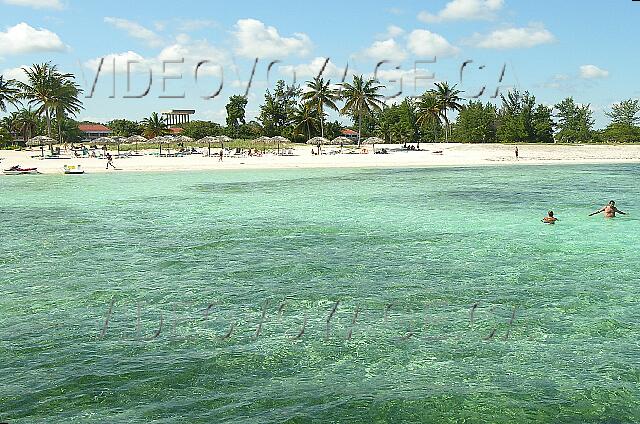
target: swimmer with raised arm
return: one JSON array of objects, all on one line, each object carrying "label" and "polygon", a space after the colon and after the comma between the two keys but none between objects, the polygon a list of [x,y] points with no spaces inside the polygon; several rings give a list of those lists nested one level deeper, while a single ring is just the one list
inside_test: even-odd
[{"label": "swimmer with raised arm", "polygon": [[618,209],[615,205],[615,201],[611,200],[608,204],[601,209],[590,214],[588,215],[591,216],[604,212],[605,219],[606,218],[612,218],[616,217],[616,213],[620,214],[625,215],[626,213]]},{"label": "swimmer with raised arm", "polygon": [[546,224],[555,224],[556,220],[557,222],[558,220],[555,216],[554,218],[554,213],[553,211],[549,211],[547,216],[542,219],[542,222]]}]

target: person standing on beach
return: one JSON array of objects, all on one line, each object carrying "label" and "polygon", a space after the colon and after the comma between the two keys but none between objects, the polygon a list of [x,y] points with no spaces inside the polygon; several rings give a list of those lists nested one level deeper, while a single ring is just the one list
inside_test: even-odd
[{"label": "person standing on beach", "polygon": [[110,169],[109,168],[110,165],[113,169],[117,169],[116,168],[113,163],[113,159],[110,153],[107,153],[106,156],[107,160],[107,164],[106,169]]},{"label": "person standing on beach", "polygon": [[222,162],[223,160],[223,150],[221,149],[219,153],[219,162]]},{"label": "person standing on beach", "polygon": [[608,204],[599,210],[596,211],[588,215],[591,216],[604,212],[605,219],[606,218],[615,218],[617,213],[621,214],[626,215],[626,213],[618,209],[615,205],[615,201],[611,200]]},{"label": "person standing on beach", "polygon": [[515,158],[517,161],[519,157],[519,153],[517,145],[515,148]]}]

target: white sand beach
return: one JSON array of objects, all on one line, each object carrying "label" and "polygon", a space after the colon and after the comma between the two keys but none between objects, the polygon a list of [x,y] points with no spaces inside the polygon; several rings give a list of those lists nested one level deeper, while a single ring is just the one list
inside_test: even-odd
[{"label": "white sand beach", "polygon": [[[179,157],[158,157],[155,150],[146,151],[143,156],[117,157],[115,152],[111,152],[114,156],[114,163],[118,170],[106,169],[106,159],[96,158],[40,159],[40,149],[17,151],[0,151],[0,166],[4,169],[20,164],[23,168],[36,167],[42,174],[62,174],[64,165],[81,165],[86,173],[107,172],[163,172],[197,170],[305,168],[356,167],[420,167],[443,166],[481,166],[486,165],[547,164],[610,163],[640,163],[640,145],[519,145],[519,160],[515,158],[514,145],[490,144],[450,144],[422,144],[419,151],[403,150],[402,145],[376,145],[376,151],[386,147],[388,154],[373,154],[369,145],[368,154],[355,154],[337,153],[339,148],[325,147],[323,155],[312,155],[310,146],[294,147],[292,156],[281,156],[268,152],[260,157],[243,155],[225,156],[221,163],[217,156],[190,155]],[[61,156],[72,156],[63,151]],[[220,149],[214,149],[211,153],[218,153]]]}]

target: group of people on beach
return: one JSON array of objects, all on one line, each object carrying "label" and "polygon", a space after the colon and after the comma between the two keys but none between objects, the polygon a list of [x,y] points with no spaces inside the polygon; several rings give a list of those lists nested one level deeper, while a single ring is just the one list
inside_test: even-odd
[{"label": "group of people on beach", "polygon": [[[588,215],[591,216],[604,212],[604,218],[616,218],[616,213],[626,215],[626,213],[618,209],[615,204],[615,200],[611,200],[609,203],[602,208]],[[542,219],[542,222],[546,224],[554,224],[559,220],[554,215],[554,211],[550,210],[547,216]]]}]

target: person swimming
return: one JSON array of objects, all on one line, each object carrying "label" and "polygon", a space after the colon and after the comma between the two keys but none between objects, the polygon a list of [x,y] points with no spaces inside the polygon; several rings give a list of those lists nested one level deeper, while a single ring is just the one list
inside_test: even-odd
[{"label": "person swimming", "polygon": [[543,223],[548,224],[555,224],[556,220],[557,221],[559,220],[555,217],[554,216],[554,212],[550,210],[548,213],[548,216],[544,217],[542,220]]},{"label": "person swimming", "polygon": [[618,209],[615,205],[615,201],[611,200],[608,204],[599,210],[588,215],[591,216],[604,212],[605,219],[606,218],[612,218],[616,217],[616,213],[626,215],[626,213]]}]

